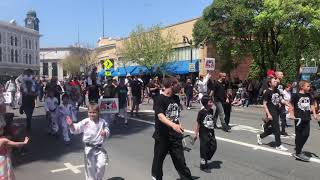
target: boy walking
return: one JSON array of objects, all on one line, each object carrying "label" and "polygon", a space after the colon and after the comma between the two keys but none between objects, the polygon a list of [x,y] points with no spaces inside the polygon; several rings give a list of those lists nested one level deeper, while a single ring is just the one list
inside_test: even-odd
[{"label": "boy walking", "polygon": [[214,127],[214,122],[213,120],[214,112],[212,108],[213,104],[214,104],[212,100],[209,96],[206,95],[202,97],[201,102],[204,107],[203,109],[202,109],[198,112],[197,121],[195,128],[195,141],[199,136],[200,142],[200,169],[205,172],[210,173],[210,170],[208,166],[208,162],[213,156],[217,148],[217,144],[215,136]]},{"label": "boy walking", "polygon": [[162,180],[163,172],[163,162],[167,154],[169,153],[171,157],[175,167],[179,175],[182,180],[192,180],[191,173],[189,169],[186,165],[182,144],[183,132],[184,131],[180,122],[180,116],[181,106],[179,96],[175,95],[180,92],[181,88],[179,83],[176,78],[170,77],[163,80],[164,91],[156,98],[155,105],[155,131],[152,137],[155,139],[154,150],[154,155],[152,167],[152,180]]},{"label": "boy walking", "polygon": [[295,158],[304,161],[308,162],[310,158],[303,154],[302,151],[304,145],[308,139],[310,132],[311,111],[312,111],[314,120],[317,120],[317,117],[314,104],[314,101],[309,93],[310,89],[310,82],[306,81],[303,80],[299,82],[299,92],[295,94],[292,95],[291,102],[290,114],[292,119],[295,121],[295,134],[296,132],[295,142],[296,146],[295,151],[296,151],[293,155]]},{"label": "boy walking", "polygon": [[273,78],[269,78],[268,81],[269,88],[265,91],[263,99],[263,104],[264,110],[267,115],[267,121],[265,125],[264,126],[264,132],[261,134],[257,134],[257,141],[259,145],[262,145],[262,139],[274,133],[276,145],[276,149],[281,151],[285,151],[289,150],[282,145],[281,145],[279,121],[280,109],[281,104],[285,104],[288,105],[290,104],[283,100],[278,89],[276,88],[277,84],[277,81]]},{"label": "boy walking", "polygon": [[71,133],[76,134],[84,133],[82,140],[84,144],[85,148],[84,147],[85,155],[85,168],[86,180],[102,180],[104,175],[105,170],[105,166],[108,160],[107,155],[107,151],[104,149],[103,144],[104,140],[109,136],[110,132],[107,124],[104,119],[99,118],[99,108],[98,104],[94,103],[88,106],[88,118],[83,120],[78,123],[73,124],[72,118],[68,117],[67,120],[67,124],[69,125]]}]

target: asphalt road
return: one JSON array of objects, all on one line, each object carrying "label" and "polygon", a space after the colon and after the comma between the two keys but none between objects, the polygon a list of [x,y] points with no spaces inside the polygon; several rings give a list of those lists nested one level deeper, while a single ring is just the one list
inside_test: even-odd
[{"label": "asphalt road", "polygon": [[[289,150],[289,152],[280,152],[271,147],[274,141],[274,137],[269,137],[263,140],[265,144],[261,146],[257,146],[256,139],[256,133],[261,132],[261,125],[262,110],[259,108],[250,107],[248,108],[234,108],[232,113],[231,122],[233,125],[231,133],[226,133],[220,130],[216,130],[216,134],[218,141],[218,148],[216,153],[210,163],[212,173],[206,173],[199,170],[199,141],[192,146],[188,146],[191,150],[185,152],[187,164],[195,178],[207,180],[212,179],[235,180],[239,179],[248,180],[255,180],[259,179],[272,180],[319,180],[319,176],[320,160],[317,158],[320,153],[320,142],[319,144],[320,130],[318,124],[312,122],[311,134],[309,139],[305,146],[304,151],[311,156],[313,161],[308,163],[297,161],[290,155],[294,148],[294,135],[293,128],[288,128],[288,132],[293,136],[282,138],[283,143]],[[15,154],[13,158],[16,177],[16,179],[31,180],[75,180],[84,179],[83,158],[83,147],[79,136],[72,136],[72,145],[65,146],[61,138],[54,138],[46,134],[46,123],[43,108],[38,108],[34,114],[33,129],[30,144],[27,146],[29,153],[24,156]],[[110,160],[106,170],[105,179],[118,180],[151,180],[150,172],[153,155],[153,148],[154,142],[151,136],[154,130],[153,121],[153,114],[150,110],[152,105],[143,105],[142,108],[143,113],[141,117],[129,119],[129,126],[125,127],[121,120],[111,126],[111,130],[112,136],[105,144]],[[192,132],[193,127],[199,107],[197,105],[194,109],[182,111],[182,122],[187,134]],[[174,180],[178,178],[178,174],[174,168],[170,158],[168,155],[164,164],[164,180]],[[16,122],[21,123],[25,121],[16,116]],[[86,112],[81,112],[80,116],[85,118]]]}]

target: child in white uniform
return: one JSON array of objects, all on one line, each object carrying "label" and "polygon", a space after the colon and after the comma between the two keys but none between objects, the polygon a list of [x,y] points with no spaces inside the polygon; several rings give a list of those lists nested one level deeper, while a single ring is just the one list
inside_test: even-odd
[{"label": "child in white uniform", "polygon": [[105,170],[105,166],[108,160],[107,155],[107,151],[103,148],[103,143],[107,136],[108,137],[110,133],[108,125],[104,119],[99,118],[99,106],[96,104],[90,104],[88,108],[88,115],[89,117],[83,120],[78,123],[73,124],[71,117],[67,118],[67,124],[69,125],[71,133],[76,134],[84,133],[82,140],[85,146],[85,168],[86,180],[102,180]]},{"label": "child in white uniform", "polygon": [[59,106],[58,111],[58,121],[60,126],[62,130],[62,134],[64,139],[65,144],[68,145],[70,144],[70,140],[68,127],[66,119],[67,119],[67,117],[75,117],[74,112],[74,107],[69,102],[69,96],[66,94],[65,93],[62,97],[62,104]]},{"label": "child in white uniform", "polygon": [[54,93],[53,91],[49,91],[48,93],[48,97],[45,100],[45,105],[46,115],[49,122],[48,123],[48,133],[52,135],[56,135],[56,132],[57,134],[59,128],[58,123],[58,117],[57,110],[59,105],[57,104],[59,103],[57,98],[55,96],[54,98]]}]

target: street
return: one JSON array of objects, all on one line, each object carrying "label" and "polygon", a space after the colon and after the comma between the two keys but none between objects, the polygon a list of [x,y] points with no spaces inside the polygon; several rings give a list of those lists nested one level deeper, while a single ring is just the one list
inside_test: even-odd
[{"label": "street", "polygon": [[[187,164],[195,178],[207,180],[212,179],[226,179],[234,180],[238,179],[251,180],[261,179],[272,180],[276,180],[280,179],[287,180],[314,180],[318,180],[320,164],[320,160],[317,158],[320,152],[320,146],[318,140],[320,133],[318,125],[312,121],[311,135],[303,150],[308,154],[313,157],[309,163],[297,161],[289,155],[294,151],[294,134],[292,126],[287,130],[291,136],[282,138],[283,143],[289,150],[289,152],[284,152],[278,151],[271,147],[274,139],[272,136],[263,140],[264,145],[258,146],[256,140],[256,133],[261,132],[261,118],[263,113],[261,108],[253,107],[245,108],[237,107],[233,109],[231,120],[232,128],[231,133],[226,133],[219,129],[215,131],[218,142],[218,148],[216,153],[210,163],[211,173],[207,173],[200,171],[199,167],[200,159],[199,140],[192,146],[190,151],[185,151],[185,155]],[[84,179],[83,152],[83,147],[79,136],[73,136],[71,146],[64,146],[62,139],[57,139],[46,134],[46,122],[44,118],[44,112],[43,108],[37,108],[34,114],[33,127],[33,133],[30,139],[30,144],[27,146],[29,153],[24,156],[19,156],[13,157],[16,177],[17,179],[32,180],[50,180],[63,179],[73,180]],[[143,112],[141,117],[137,118],[130,118],[128,127],[124,126],[122,120],[111,126],[111,137],[105,144],[109,157],[109,164],[106,169],[105,179],[116,180],[151,180],[150,172],[153,155],[153,148],[154,142],[152,138],[152,134],[154,130],[153,123],[153,119],[152,106],[144,103],[141,110]],[[199,107],[199,105],[194,105],[193,110],[182,110],[182,121],[186,134],[192,134],[192,131]],[[175,169],[169,156],[165,160],[163,171],[164,175],[163,179],[170,180],[175,180],[179,177]],[[83,108],[80,114],[81,120],[86,114]],[[16,122],[24,122],[17,117]]]}]

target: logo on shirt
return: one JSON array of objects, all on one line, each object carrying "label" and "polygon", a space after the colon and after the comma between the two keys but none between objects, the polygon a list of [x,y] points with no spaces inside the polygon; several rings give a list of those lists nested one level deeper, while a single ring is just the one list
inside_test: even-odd
[{"label": "logo on shirt", "polygon": [[177,122],[179,122],[180,112],[181,111],[179,105],[176,103],[172,103],[171,105],[170,103],[165,113],[166,117],[172,121],[176,123]]},{"label": "logo on shirt", "polygon": [[280,95],[277,93],[273,93],[275,94],[272,94],[271,102],[276,106],[278,106],[280,102]]},{"label": "logo on shirt", "polygon": [[303,111],[310,111],[310,101],[309,97],[301,97],[298,102],[298,108],[302,110]]},{"label": "logo on shirt", "polygon": [[210,129],[214,129],[214,127],[213,123],[214,125],[213,120],[213,115],[207,115],[204,119],[203,123],[206,128]]}]

